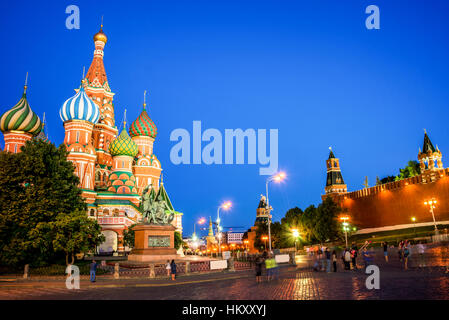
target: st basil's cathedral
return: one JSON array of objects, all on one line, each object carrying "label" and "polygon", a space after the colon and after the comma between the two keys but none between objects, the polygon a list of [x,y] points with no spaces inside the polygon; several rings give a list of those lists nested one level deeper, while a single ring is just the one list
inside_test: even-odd
[{"label": "st basil's cathedral", "polygon": [[[127,250],[122,243],[123,231],[140,220],[143,216],[140,207],[142,192],[150,192],[150,196],[157,198],[160,196],[174,213],[175,218],[172,222],[178,232],[182,233],[182,213],[175,211],[163,184],[161,164],[153,152],[153,147],[157,134],[156,126],[148,114],[145,101],[140,115],[128,128],[125,120],[120,134],[116,125],[113,100],[115,94],[110,89],[103,61],[105,46],[108,38],[100,27],[100,31],[94,35],[95,50],[92,63],[75,94],[64,102],[59,110],[59,114],[64,126],[65,134],[64,143],[69,153],[67,158],[75,165],[75,174],[79,177],[81,190],[88,207],[88,216],[98,221],[106,238],[105,242],[98,248],[99,252],[122,252]],[[22,97],[17,104],[0,117],[0,130],[4,133],[5,151],[17,153],[27,140],[36,139],[46,139],[44,132],[44,124],[32,110],[26,96],[27,85],[25,85]]]}]

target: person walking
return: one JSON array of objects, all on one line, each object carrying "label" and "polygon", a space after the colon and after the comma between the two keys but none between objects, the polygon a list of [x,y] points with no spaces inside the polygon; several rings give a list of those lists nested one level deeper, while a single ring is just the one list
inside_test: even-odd
[{"label": "person walking", "polygon": [[171,270],[171,276],[173,281],[175,280],[176,276],[176,271],[177,273],[176,267],[177,267],[175,262],[174,259],[173,259],[170,264]]},{"label": "person walking", "polygon": [[92,260],[92,263],[90,265],[90,281],[92,282],[96,282],[96,274],[97,264],[95,260]]},{"label": "person walking", "polygon": [[403,246],[404,242],[402,241],[400,241],[398,245],[398,251],[399,261],[402,262],[403,256]]},{"label": "person walking", "polygon": [[272,278],[276,280],[279,280],[279,265],[277,263],[275,259],[275,257],[273,254],[272,259]]},{"label": "person walking", "polygon": [[333,268],[333,272],[337,272],[337,255],[336,250],[333,250],[332,253],[332,260]]},{"label": "person walking", "polygon": [[405,241],[403,247],[403,252],[404,266],[404,270],[407,270],[408,268],[408,259],[410,255],[410,245],[408,241]]},{"label": "person walking", "polygon": [[417,248],[418,258],[418,266],[421,268],[425,267],[425,258],[424,254],[425,252],[425,248],[422,242],[423,241],[419,241],[419,242],[416,247]]},{"label": "person walking", "polygon": [[331,272],[331,251],[330,253],[329,248],[327,248],[325,249],[326,265],[326,272],[329,273]]},{"label": "person walking", "polygon": [[350,248],[346,248],[345,250],[344,257],[345,270],[350,270],[351,256],[349,249]]},{"label": "person walking", "polygon": [[271,281],[273,277],[273,261],[271,254],[269,254],[267,259],[265,259],[265,265],[267,272],[267,281]]},{"label": "person walking", "polygon": [[358,252],[358,248],[355,242],[352,243],[351,254],[353,269],[356,270],[357,270],[357,262]]},{"label": "person walking", "polygon": [[256,277],[256,282],[259,283],[261,282],[262,270],[262,265],[264,261],[264,259],[259,255],[258,255],[255,261]]},{"label": "person walking", "polygon": [[384,256],[386,262],[388,263],[388,244],[387,242],[383,242],[382,244],[383,248],[383,252]]},{"label": "person walking", "polygon": [[368,247],[364,247],[362,252],[362,256],[364,263],[365,271],[367,267],[367,266],[371,264],[371,255],[367,248]]},{"label": "person walking", "polygon": [[166,265],[167,277],[170,278],[171,270],[171,265],[169,260],[168,259]]}]

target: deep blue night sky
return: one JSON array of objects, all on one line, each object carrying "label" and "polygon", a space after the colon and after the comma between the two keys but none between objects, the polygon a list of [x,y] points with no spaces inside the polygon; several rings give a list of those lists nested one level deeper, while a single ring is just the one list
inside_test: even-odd
[{"label": "deep blue night sky", "polygon": [[[64,131],[58,112],[62,103],[75,92],[81,80],[83,66],[90,67],[94,48],[92,37],[99,29],[100,19],[104,14],[104,31],[108,37],[104,60],[110,86],[115,95],[116,124],[121,124],[124,108],[128,110],[128,121],[133,121],[141,111],[143,91],[149,90],[149,113],[159,129],[154,151],[163,165],[165,184],[175,208],[184,213],[184,235],[191,234],[195,218],[216,216],[217,207],[222,200],[233,200],[234,208],[222,216],[224,226],[249,227],[253,224],[260,194],[265,192],[265,176],[259,176],[259,165],[173,165],[170,161],[170,133],[178,127],[192,131],[192,121],[201,120],[204,128],[218,128],[223,134],[225,129],[250,128],[279,129],[279,163],[289,176],[284,184],[270,186],[270,202],[274,208],[274,220],[280,219],[289,208],[319,203],[324,190],[326,173],[325,166],[329,145],[340,159],[343,176],[350,190],[361,189],[365,175],[374,185],[376,178],[398,173],[398,168],[415,159],[423,140],[423,128],[427,129],[433,143],[438,145],[445,159],[449,153],[449,132],[447,128],[449,93],[449,1],[374,0],[362,1],[131,1],[1,1],[0,6],[0,41],[1,45],[0,114],[12,107],[20,98],[26,72],[29,71],[28,99],[33,110],[41,116],[46,111],[48,136],[57,145],[63,141]],[[67,30],[65,7],[71,4],[79,5],[81,13],[81,30]],[[381,16],[381,30],[367,30],[365,8],[371,4],[379,5]]]}]

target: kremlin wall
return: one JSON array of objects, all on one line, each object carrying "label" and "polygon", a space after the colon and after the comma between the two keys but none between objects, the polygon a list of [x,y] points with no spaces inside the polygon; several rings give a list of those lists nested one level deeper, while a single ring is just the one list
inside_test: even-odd
[{"label": "kremlin wall", "polygon": [[[358,233],[374,232],[433,225],[433,219],[429,206],[424,203],[432,199],[437,200],[434,210],[436,224],[449,225],[449,168],[443,168],[442,155],[438,148],[434,148],[429,136],[425,132],[423,147],[418,156],[422,173],[416,176],[355,191],[348,192],[341,173],[339,161],[331,149],[327,164],[327,181],[325,189],[326,194],[322,198],[330,196],[347,212],[343,214],[349,216],[351,224],[359,229]],[[412,220],[413,216],[416,220],[414,224]]]}]

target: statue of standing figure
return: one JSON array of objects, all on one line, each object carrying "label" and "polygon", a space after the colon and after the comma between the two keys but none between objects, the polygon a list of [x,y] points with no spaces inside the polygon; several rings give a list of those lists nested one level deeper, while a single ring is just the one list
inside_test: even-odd
[{"label": "statue of standing figure", "polygon": [[[151,195],[151,185],[143,191],[141,208],[143,212],[143,221],[144,223],[160,225],[169,224],[173,221],[174,217],[174,212],[170,209],[165,201],[160,194],[155,200]],[[169,213],[166,212],[168,209]]]}]

